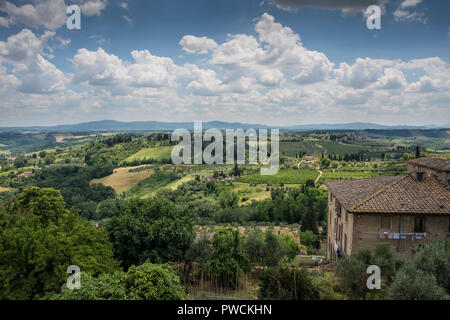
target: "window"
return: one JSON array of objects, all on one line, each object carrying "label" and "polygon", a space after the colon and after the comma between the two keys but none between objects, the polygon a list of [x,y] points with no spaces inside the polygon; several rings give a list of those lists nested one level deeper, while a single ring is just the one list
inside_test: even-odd
[{"label": "window", "polygon": [[337,228],[337,217],[335,217],[334,226],[334,234],[336,238]]},{"label": "window", "polygon": [[347,234],[344,234],[344,253],[347,254]]},{"label": "window", "polygon": [[426,218],[420,217],[416,218],[415,219],[414,233],[415,232],[421,233],[425,232],[425,226]]},{"label": "window", "polygon": [[348,221],[348,210],[345,210],[345,219],[347,223]]}]

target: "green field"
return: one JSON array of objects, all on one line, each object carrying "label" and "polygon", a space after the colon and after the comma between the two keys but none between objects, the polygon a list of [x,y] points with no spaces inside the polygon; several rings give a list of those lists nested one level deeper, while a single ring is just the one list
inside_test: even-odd
[{"label": "green field", "polygon": [[364,179],[378,177],[378,173],[373,171],[334,171],[336,172],[329,171],[325,171],[322,176],[320,180],[321,182],[326,181],[332,180],[351,179]]},{"label": "green field", "polygon": [[146,198],[150,197],[159,189],[167,186],[173,182],[178,180],[182,177],[178,174],[173,172],[157,171],[153,175],[146,179],[142,181],[132,188],[127,194],[136,196]]},{"label": "green field", "polygon": [[157,160],[166,159],[170,159],[171,157],[171,153],[173,146],[159,146],[161,147],[147,148],[141,149],[141,150],[127,158],[122,162],[125,163],[129,163],[135,161],[139,161],[152,159]]},{"label": "green field", "polygon": [[305,153],[309,155],[321,155],[322,153],[329,154],[338,154],[340,155],[356,153],[369,149],[365,146],[346,145],[337,143],[333,141],[309,140],[304,141],[294,142],[280,142],[280,153],[285,156],[294,157],[300,152]]},{"label": "green field", "polygon": [[276,175],[268,176],[262,176],[259,172],[246,176],[237,179],[238,182],[250,183],[263,184],[282,184],[280,183],[289,184],[305,184],[307,180],[315,180],[319,173],[314,170],[305,169],[301,170],[287,170],[279,171]]},{"label": "green field", "polygon": [[239,197],[241,205],[247,205],[254,201],[260,201],[271,198],[271,192],[267,190],[265,185],[261,185],[253,187],[245,183],[237,182],[233,184],[231,190],[237,193]]}]

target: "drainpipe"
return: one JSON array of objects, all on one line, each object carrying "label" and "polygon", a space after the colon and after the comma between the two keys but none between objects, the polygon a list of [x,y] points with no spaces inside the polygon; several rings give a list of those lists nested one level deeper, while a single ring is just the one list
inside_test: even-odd
[{"label": "drainpipe", "polygon": [[399,253],[402,248],[402,243],[401,234],[403,230],[403,218],[402,220],[403,216],[401,214],[400,217],[400,234],[398,246],[398,251]]}]

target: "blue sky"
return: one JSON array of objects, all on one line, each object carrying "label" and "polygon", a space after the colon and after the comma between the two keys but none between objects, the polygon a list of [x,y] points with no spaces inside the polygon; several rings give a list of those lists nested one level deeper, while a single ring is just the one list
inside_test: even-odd
[{"label": "blue sky", "polygon": [[[174,121],[215,120],[286,125],[313,123],[340,123],[357,121],[416,125],[448,123],[450,107],[450,2],[435,0],[288,0],[242,1],[203,0],[181,1],[60,0],[0,1],[0,126],[27,125],[48,125],[110,119],[126,121],[145,120]],[[370,3],[382,7],[381,30],[367,30],[365,10]],[[82,11],[81,30],[67,30],[65,8],[72,4],[80,5]]]}]

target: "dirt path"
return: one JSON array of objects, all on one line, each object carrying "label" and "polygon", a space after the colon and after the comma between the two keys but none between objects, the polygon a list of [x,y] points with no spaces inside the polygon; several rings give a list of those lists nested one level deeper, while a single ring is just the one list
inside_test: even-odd
[{"label": "dirt path", "polygon": [[298,163],[297,168],[300,168],[300,165],[305,162],[307,161],[304,160],[302,160]]},{"label": "dirt path", "polygon": [[[319,176],[316,178],[315,183],[316,184],[318,183],[323,174],[323,171],[320,170],[320,168],[316,168],[316,169],[319,173]],[[305,162],[307,161],[304,160],[302,160],[298,163],[297,168],[300,168],[300,165]]]},{"label": "dirt path", "polygon": [[315,183],[316,186],[322,176],[323,174],[323,170],[322,172],[319,168],[318,170],[319,172],[319,176],[316,178]]}]

